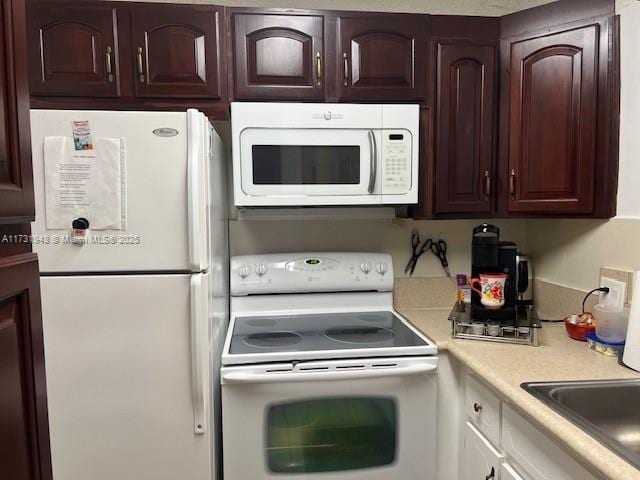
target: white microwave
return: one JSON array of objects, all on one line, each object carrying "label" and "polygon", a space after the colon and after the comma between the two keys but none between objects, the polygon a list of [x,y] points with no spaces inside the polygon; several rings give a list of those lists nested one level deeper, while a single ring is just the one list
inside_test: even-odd
[{"label": "white microwave", "polygon": [[418,200],[419,105],[266,103],[233,102],[231,107],[234,201],[237,207],[257,207],[365,205],[388,205],[415,204]]}]

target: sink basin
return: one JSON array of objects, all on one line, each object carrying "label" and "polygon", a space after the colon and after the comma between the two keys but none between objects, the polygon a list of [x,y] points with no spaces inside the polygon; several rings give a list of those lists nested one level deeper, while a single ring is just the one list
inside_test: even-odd
[{"label": "sink basin", "polygon": [[640,469],[640,379],[605,380],[566,382],[528,382],[520,386],[560,414],[574,423],[634,465]]}]

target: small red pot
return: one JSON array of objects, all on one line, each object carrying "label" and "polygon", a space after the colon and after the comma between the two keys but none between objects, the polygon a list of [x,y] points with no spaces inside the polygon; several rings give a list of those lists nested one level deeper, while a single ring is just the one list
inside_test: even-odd
[{"label": "small red pot", "polygon": [[575,324],[568,322],[566,318],[564,322],[568,336],[573,339],[586,342],[586,335],[590,333],[595,332],[596,328],[594,324],[589,325],[585,325]]}]

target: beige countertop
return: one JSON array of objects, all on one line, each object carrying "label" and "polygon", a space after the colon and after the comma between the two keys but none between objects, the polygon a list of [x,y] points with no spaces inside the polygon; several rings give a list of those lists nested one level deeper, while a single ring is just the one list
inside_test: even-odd
[{"label": "beige countertop", "polygon": [[586,344],[571,339],[566,335],[563,324],[545,324],[541,330],[539,347],[503,344],[450,338],[449,309],[401,308],[397,310],[438,345],[439,350],[448,352],[477,374],[516,408],[556,438],[583,463],[607,478],[625,480],[640,480],[640,471],[585,432],[519,387],[523,382],[635,378],[640,378],[640,374],[618,365],[617,360],[587,349]]}]

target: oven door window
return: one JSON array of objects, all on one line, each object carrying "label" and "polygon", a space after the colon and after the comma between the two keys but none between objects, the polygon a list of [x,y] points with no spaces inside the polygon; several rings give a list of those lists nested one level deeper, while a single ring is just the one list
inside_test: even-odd
[{"label": "oven door window", "polygon": [[271,405],[267,411],[266,452],[268,467],[272,473],[314,473],[343,471],[386,466],[393,463],[396,458],[398,431],[398,419],[396,402],[393,398],[379,397],[345,397],[341,398],[325,398],[284,403]]}]

